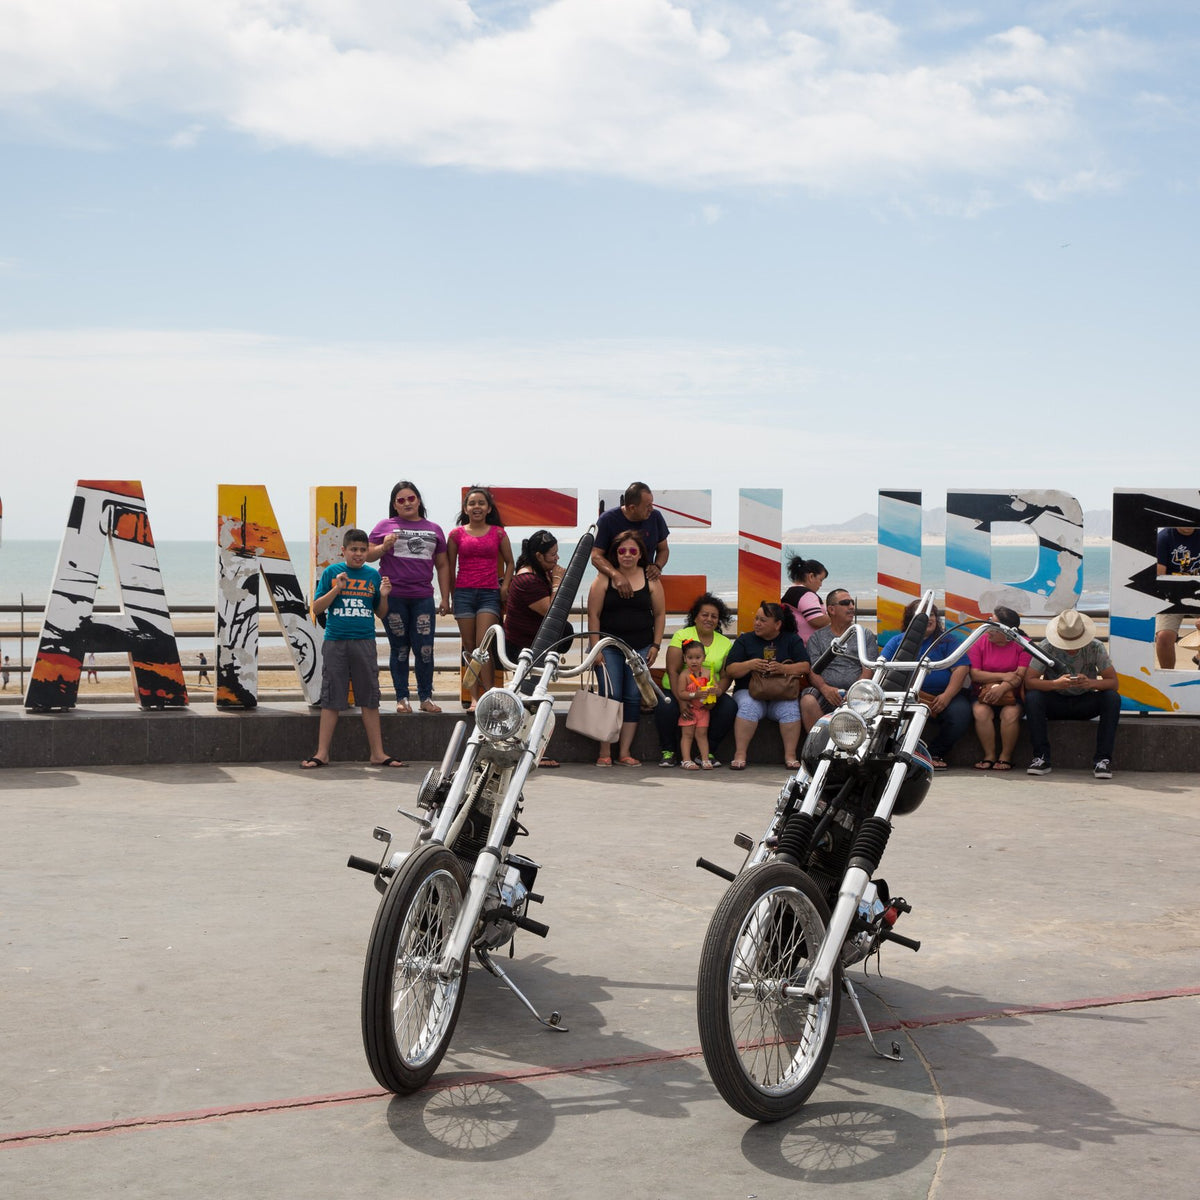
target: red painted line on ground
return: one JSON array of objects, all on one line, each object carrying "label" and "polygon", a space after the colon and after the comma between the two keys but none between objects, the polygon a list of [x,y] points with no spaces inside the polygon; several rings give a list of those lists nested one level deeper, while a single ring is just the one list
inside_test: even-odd
[{"label": "red painted line on ground", "polygon": [[[160,1129],[254,1115],[266,1115],[300,1109],[307,1110],[391,1098],[392,1094],[381,1088],[242,1104],[84,1124],[0,1134],[0,1150],[149,1129]],[[910,1018],[872,1024],[872,1033],[926,1028],[1042,1014],[1048,1014],[1200,996],[1200,986],[1109,996]],[[643,1054],[619,1056],[569,1065],[521,1068],[502,1072],[482,1072],[430,1082],[422,1093],[487,1084],[501,1084],[563,1077],[699,1057],[701,1053],[699,1046],[678,1050],[649,1051]],[[838,1037],[863,1035],[858,1025],[839,1027]]]}]

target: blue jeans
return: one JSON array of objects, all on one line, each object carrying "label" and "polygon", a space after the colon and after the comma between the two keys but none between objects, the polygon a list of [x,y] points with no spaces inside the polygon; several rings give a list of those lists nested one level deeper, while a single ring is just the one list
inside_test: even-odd
[{"label": "blue jeans", "polygon": [[960,690],[953,697],[940,715],[931,719],[938,724],[936,737],[929,737],[927,733],[924,739],[933,757],[945,760],[954,745],[973,722],[972,704],[965,690]]},{"label": "blue jeans", "polygon": [[[614,647],[608,647],[601,653],[611,686],[611,691],[605,687],[605,673],[600,673],[600,690],[602,695],[610,695],[623,703],[623,723],[638,723],[641,712],[641,696],[632,672],[621,652]],[[648,645],[637,652],[644,660],[649,649]]]},{"label": "blue jeans", "polygon": [[384,625],[390,648],[389,666],[397,701],[407,701],[409,697],[409,655],[412,651],[419,703],[431,699],[433,694],[434,643],[436,605],[433,597],[405,598],[392,595],[388,597],[388,611]]}]

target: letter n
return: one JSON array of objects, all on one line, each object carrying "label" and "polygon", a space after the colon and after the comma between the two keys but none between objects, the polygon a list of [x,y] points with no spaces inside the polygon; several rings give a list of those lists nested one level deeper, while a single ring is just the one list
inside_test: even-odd
[{"label": "letter n", "polygon": [[[25,700],[26,707],[40,711],[75,707],[85,654],[123,652],[129,655],[137,702],[144,708],[179,707],[188,703],[180,659],[163,588],[141,482],[79,480],[46,609],[40,641]],[[112,555],[121,609],[117,616],[94,615],[96,591],[106,543]]]},{"label": "letter n", "polygon": [[223,708],[255,708],[258,700],[259,575],[266,579],[270,599],[308,703],[319,702],[321,679],[320,632],[309,619],[307,605],[264,485],[218,485],[218,591],[216,605],[216,705]]}]

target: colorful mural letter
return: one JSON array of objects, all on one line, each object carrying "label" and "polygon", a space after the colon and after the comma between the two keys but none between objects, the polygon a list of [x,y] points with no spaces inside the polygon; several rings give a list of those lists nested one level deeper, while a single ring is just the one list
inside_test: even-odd
[{"label": "colorful mural letter", "polygon": [[1157,490],[1115,489],[1113,496],[1109,652],[1119,676],[1123,707],[1134,710],[1200,713],[1200,675],[1188,654],[1180,652],[1174,670],[1159,668],[1154,646],[1156,616],[1181,615],[1181,633],[1188,633],[1200,611],[1200,576],[1158,574],[1156,545],[1159,528],[1200,527],[1200,492],[1186,489]]},{"label": "colorful mural letter", "polygon": [[[662,514],[670,529],[693,528],[711,528],[712,500],[711,490],[672,490],[658,491],[653,489],[654,505]],[[599,513],[621,504],[622,490],[602,490],[599,494]]]},{"label": "colorful mural letter", "polygon": [[327,566],[342,560],[343,540],[347,531],[356,526],[356,486],[315,486],[310,489],[310,564],[309,596],[313,595],[321,574]]},{"label": "colorful mural letter", "polygon": [[752,629],[755,612],[763,601],[778,602],[781,593],[782,523],[782,489],[739,489],[738,582],[738,633]]},{"label": "colorful mural letter", "polygon": [[902,628],[904,607],[921,595],[922,493],[918,491],[880,490],[878,494],[877,607],[877,628],[880,634],[896,632]]},{"label": "colorful mural letter", "polygon": [[[577,490],[564,488],[518,487],[499,487],[484,485],[488,487],[506,527],[519,528],[523,527],[574,528],[578,520]],[[461,488],[460,498],[464,500],[470,485]],[[519,548],[519,538],[514,544]]]},{"label": "colorful mural letter", "polygon": [[266,491],[263,485],[218,485],[218,571],[216,613],[216,704],[222,708],[255,708],[258,701],[258,632],[259,574],[266,580],[269,597],[309,704],[319,702],[321,677],[320,630],[309,620],[307,605]]},{"label": "colorful mural letter", "polygon": [[[75,707],[84,658],[89,652],[128,654],[137,702],[145,709],[186,706],[188,698],[141,485],[138,481],[79,481],[61,546],[54,582],[47,602],[39,645],[25,699],[25,706],[36,711],[65,710]],[[96,616],[93,609],[105,547],[111,551],[120,599],[121,614]]]},{"label": "colorful mural letter", "polygon": [[[1007,606],[1024,615],[1048,617],[1077,606],[1082,586],[1083,539],[1083,512],[1078,500],[1065,492],[1050,490],[1007,492],[964,490],[947,494],[946,557],[946,608],[949,621],[976,619],[991,613],[997,605]],[[1025,525],[1037,538],[1037,559],[1033,570],[1025,580],[1009,583],[992,580],[992,542],[994,527],[1001,522]]]}]

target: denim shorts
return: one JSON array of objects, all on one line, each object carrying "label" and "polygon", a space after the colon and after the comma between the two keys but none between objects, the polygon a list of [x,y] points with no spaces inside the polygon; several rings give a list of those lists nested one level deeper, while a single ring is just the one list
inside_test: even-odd
[{"label": "denim shorts", "polygon": [[454,591],[453,614],[456,619],[469,619],[481,613],[491,613],[498,617],[501,613],[499,588],[459,588]]}]

